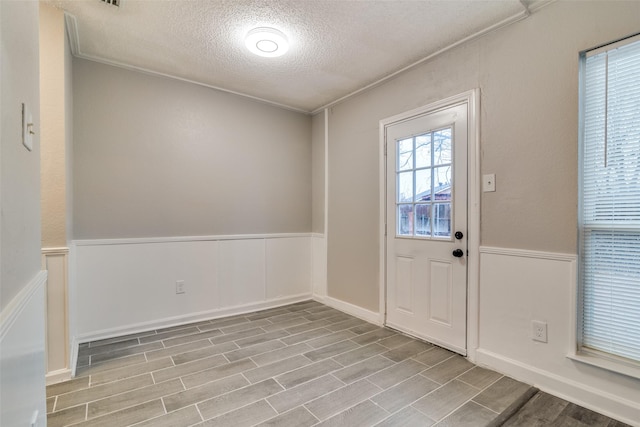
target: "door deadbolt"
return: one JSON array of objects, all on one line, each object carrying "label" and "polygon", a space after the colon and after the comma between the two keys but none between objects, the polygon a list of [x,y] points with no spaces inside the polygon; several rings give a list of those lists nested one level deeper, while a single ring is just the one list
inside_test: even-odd
[{"label": "door deadbolt", "polygon": [[457,231],[454,235],[456,239],[461,240],[464,236],[463,232]]}]

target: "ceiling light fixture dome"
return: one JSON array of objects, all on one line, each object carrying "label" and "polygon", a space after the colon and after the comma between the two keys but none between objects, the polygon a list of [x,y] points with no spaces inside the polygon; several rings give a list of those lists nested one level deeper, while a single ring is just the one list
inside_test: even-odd
[{"label": "ceiling light fixture dome", "polygon": [[248,32],[245,38],[246,47],[254,54],[265,57],[277,57],[283,55],[288,51],[289,45],[286,35],[277,29],[266,27],[259,27]]}]

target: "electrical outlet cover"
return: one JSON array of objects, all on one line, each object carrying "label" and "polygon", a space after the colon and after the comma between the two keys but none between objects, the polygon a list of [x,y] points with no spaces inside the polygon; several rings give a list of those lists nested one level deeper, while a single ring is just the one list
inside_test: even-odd
[{"label": "electrical outlet cover", "polygon": [[537,321],[533,320],[532,323],[532,340],[547,343],[548,339],[547,338],[547,322]]}]

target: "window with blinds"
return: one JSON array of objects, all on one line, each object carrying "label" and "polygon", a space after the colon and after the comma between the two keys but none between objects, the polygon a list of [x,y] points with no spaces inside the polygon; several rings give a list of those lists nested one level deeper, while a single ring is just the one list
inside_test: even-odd
[{"label": "window with blinds", "polygon": [[583,351],[615,356],[640,363],[640,37],[635,37],[585,53],[581,59],[580,245],[581,347]]}]

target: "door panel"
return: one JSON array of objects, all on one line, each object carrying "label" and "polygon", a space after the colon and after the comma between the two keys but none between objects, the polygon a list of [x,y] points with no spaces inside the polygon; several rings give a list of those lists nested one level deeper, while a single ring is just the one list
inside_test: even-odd
[{"label": "door panel", "polygon": [[413,257],[399,256],[396,259],[396,279],[395,283],[396,287],[396,292],[395,292],[397,304],[396,306],[398,310],[402,310],[408,314],[414,314],[413,300],[414,288],[415,285],[413,279]]},{"label": "door panel", "polygon": [[[466,307],[467,285],[466,249],[467,219],[467,103],[462,103],[385,126],[386,150],[386,239],[387,325],[398,329],[466,355]],[[457,240],[454,235],[457,230],[466,237]],[[452,252],[457,249],[461,250],[462,257],[455,257]]]},{"label": "door panel", "polygon": [[448,262],[430,260],[430,275],[429,284],[430,290],[429,294],[430,312],[429,320],[439,322],[447,326],[451,326],[453,320],[451,314],[453,287],[452,263]]}]

